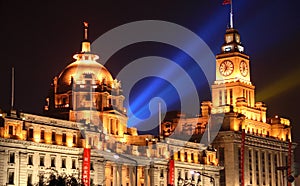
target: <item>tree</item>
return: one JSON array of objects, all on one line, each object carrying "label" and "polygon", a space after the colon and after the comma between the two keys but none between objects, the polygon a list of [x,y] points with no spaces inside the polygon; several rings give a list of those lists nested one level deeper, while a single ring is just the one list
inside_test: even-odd
[{"label": "tree", "polygon": [[[48,172],[42,175],[39,175],[40,181],[34,186],[82,186],[81,181],[81,180],[73,176],[74,175],[60,174],[56,171],[58,170],[50,169],[50,171],[46,171]],[[33,186],[30,184],[28,184],[28,186]]]}]

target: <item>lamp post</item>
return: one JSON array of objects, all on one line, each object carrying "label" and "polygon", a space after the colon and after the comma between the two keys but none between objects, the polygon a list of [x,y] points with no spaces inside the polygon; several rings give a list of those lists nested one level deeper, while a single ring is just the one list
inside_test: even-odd
[{"label": "lamp post", "polygon": [[[191,171],[189,172],[193,175],[194,174],[198,174],[200,177],[200,175],[205,177],[210,178],[210,183],[214,184],[212,185],[215,186],[215,178],[209,175],[202,173],[198,171]],[[199,179],[201,181],[199,178],[197,184],[199,184]]]}]

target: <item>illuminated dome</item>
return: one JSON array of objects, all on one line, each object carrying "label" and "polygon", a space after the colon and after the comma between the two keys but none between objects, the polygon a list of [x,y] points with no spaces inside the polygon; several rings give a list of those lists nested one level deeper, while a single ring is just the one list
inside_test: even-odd
[{"label": "illuminated dome", "polygon": [[[74,82],[77,84],[86,84],[86,80],[88,79],[92,80],[91,84],[95,84],[104,83],[110,86],[113,81],[112,75],[110,73],[103,65],[94,60],[89,59],[87,60],[78,59],[78,60],[68,65],[61,73],[58,78],[58,86],[70,85],[72,81],[72,77]],[[91,54],[81,54],[85,55],[81,57],[92,57]],[[79,58],[82,56],[78,54],[74,56]]]}]

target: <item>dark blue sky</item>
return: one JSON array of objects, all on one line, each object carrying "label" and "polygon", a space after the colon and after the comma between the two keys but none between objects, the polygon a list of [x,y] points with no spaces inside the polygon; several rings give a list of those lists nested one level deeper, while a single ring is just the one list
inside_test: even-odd
[{"label": "dark blue sky", "polygon": [[[10,70],[14,65],[16,76],[16,87],[15,102],[16,107],[30,113],[41,113],[44,101],[52,78],[60,73],[67,64],[71,63],[73,54],[79,51],[82,38],[82,21],[87,20],[90,24],[90,40],[92,41],[104,33],[117,26],[134,21],[150,19],[169,21],[183,26],[198,34],[210,47],[214,54],[218,53],[222,44],[225,31],[228,21],[229,6],[222,6],[222,0],[154,1],[140,1],[104,2],[98,1],[50,1],[46,3],[42,1],[26,2],[1,1],[0,9],[1,23],[0,82],[1,86],[0,97],[0,108],[8,110],[10,102]],[[251,82],[256,86],[257,100],[265,102],[268,107],[268,115],[272,116],[276,114],[291,119],[293,126],[293,138],[300,143],[300,116],[298,108],[300,104],[300,58],[299,54],[300,34],[300,15],[299,10],[300,2],[295,0],[284,1],[280,0],[265,1],[257,0],[234,0],[235,27],[239,30],[246,53],[251,56]],[[192,61],[180,51],[170,46],[143,43],[130,46],[123,49],[111,58],[106,67],[115,75],[129,62],[140,57],[151,55],[157,55],[172,59],[179,55],[183,56],[177,63],[188,62]],[[197,83],[201,99],[210,99],[206,82]],[[131,96],[135,97],[138,93],[133,92]],[[199,73],[199,79],[203,78]],[[300,150],[296,156],[300,156]]]}]

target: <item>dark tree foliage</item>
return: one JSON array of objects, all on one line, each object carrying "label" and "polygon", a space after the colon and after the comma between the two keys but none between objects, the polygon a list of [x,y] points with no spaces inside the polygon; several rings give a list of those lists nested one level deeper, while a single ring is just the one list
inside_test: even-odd
[{"label": "dark tree foliage", "polygon": [[62,174],[58,174],[57,171],[51,171],[53,172],[49,173],[49,176],[41,175],[39,177],[43,179],[40,179],[39,183],[32,185],[33,184],[28,184],[28,186],[84,186],[81,184],[81,180],[71,175]]}]

